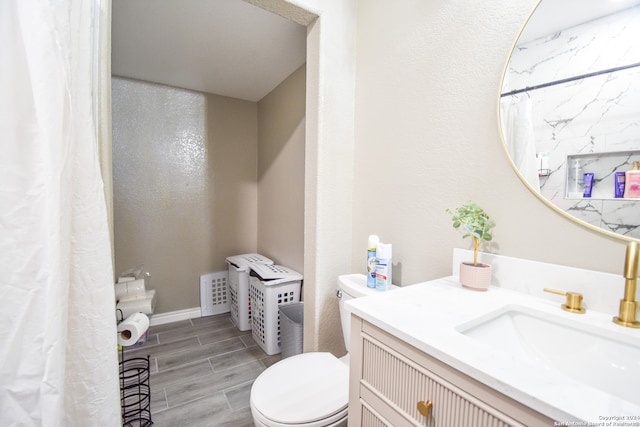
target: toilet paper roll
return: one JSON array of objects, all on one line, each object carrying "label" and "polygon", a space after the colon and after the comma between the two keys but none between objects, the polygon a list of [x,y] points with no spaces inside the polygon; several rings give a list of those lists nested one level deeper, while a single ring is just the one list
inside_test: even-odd
[{"label": "toilet paper roll", "polygon": [[155,308],[156,301],[155,290],[151,290],[146,292],[144,298],[127,299],[119,301],[116,305],[116,308],[122,311],[123,318],[126,318],[134,313],[139,312],[146,314],[152,314]]},{"label": "toilet paper roll", "polygon": [[127,295],[127,283],[129,282],[120,282],[116,284],[115,285],[115,292],[116,300],[120,300],[121,299]]},{"label": "toilet paper roll", "polygon": [[120,282],[115,285],[115,291],[116,299],[120,300],[124,298],[135,296],[141,296],[145,295],[145,279],[139,279],[131,281]]},{"label": "toilet paper roll", "polygon": [[124,302],[129,301],[143,299],[151,297],[145,292],[146,293],[144,293],[140,295],[136,295],[123,297],[118,300],[120,302]]},{"label": "toilet paper roll", "polygon": [[144,295],[146,291],[145,286],[145,279],[139,279],[131,282],[127,282],[127,296],[131,296]]},{"label": "toilet paper roll", "polygon": [[124,346],[132,346],[145,334],[149,327],[149,318],[144,314],[139,312],[133,314],[128,317],[117,326],[118,336],[118,344]]}]

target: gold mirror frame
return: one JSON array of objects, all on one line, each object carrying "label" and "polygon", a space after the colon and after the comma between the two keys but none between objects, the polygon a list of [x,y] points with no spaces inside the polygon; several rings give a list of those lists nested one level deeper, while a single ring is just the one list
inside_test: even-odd
[{"label": "gold mirror frame", "polygon": [[512,55],[518,44],[520,38],[530,20],[542,1],[554,1],[552,0],[539,0],[521,27],[512,45],[504,65],[500,80],[500,87],[498,91],[496,106],[497,115],[496,113],[498,131],[504,152],[512,168],[523,184],[540,200],[550,208],[565,218],[590,230],[608,237],[627,242],[640,242],[640,239],[616,233],[594,225],[576,217],[568,213],[552,203],[531,185],[520,171],[509,153],[502,129],[501,118],[501,101],[502,89]]}]

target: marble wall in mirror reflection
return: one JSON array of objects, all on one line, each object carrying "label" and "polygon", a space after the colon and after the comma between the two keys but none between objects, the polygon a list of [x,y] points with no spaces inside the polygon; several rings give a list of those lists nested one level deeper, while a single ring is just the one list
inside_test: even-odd
[{"label": "marble wall in mirror reflection", "polygon": [[[573,216],[597,227],[630,237],[640,238],[640,199],[614,199],[614,172],[630,170],[634,160],[640,160],[640,66],[503,97],[501,101],[501,118],[506,145],[515,145],[527,138],[518,137],[518,141],[507,141],[514,126],[518,126],[520,134],[532,131],[536,153],[549,152],[549,171],[548,175],[527,177],[526,166],[519,163],[512,152],[512,158],[521,172],[547,200]],[[630,9],[516,46],[512,53],[503,84],[502,93],[616,67],[640,63],[640,6]],[[594,172],[595,180],[592,197],[583,199],[568,198],[566,194],[567,160],[579,156],[584,172]],[[509,109],[522,108],[522,97],[528,97],[529,119],[520,110],[514,122],[510,122]]]}]

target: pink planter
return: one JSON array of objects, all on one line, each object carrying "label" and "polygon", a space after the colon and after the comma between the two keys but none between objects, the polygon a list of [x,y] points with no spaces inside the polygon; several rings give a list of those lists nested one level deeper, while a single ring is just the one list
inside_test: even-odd
[{"label": "pink planter", "polygon": [[460,283],[466,288],[485,291],[491,283],[492,275],[492,267],[488,264],[479,263],[475,265],[471,262],[462,262],[460,266],[460,270],[459,274],[460,278]]}]

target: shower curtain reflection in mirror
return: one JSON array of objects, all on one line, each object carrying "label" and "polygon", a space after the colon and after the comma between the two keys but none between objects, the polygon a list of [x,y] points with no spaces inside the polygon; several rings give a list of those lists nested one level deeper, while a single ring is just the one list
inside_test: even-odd
[{"label": "shower curtain reflection in mirror", "polygon": [[536,191],[540,191],[540,182],[538,172],[538,166],[536,158],[536,150],[532,119],[532,107],[530,97],[526,92],[514,95],[508,96],[501,99],[501,120],[502,132],[508,152],[517,169],[526,180]]}]

